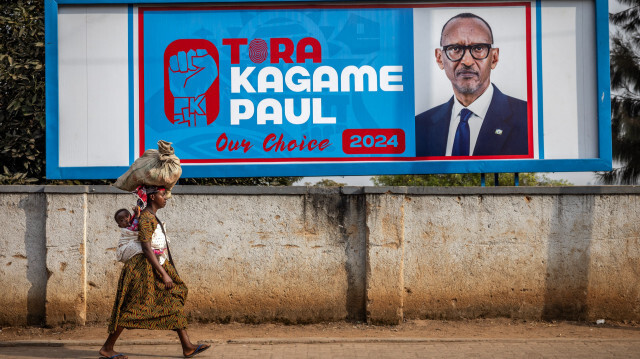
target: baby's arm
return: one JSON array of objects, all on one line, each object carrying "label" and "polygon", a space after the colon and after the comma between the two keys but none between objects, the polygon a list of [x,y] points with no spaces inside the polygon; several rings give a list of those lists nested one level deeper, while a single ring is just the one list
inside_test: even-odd
[{"label": "baby's arm", "polygon": [[141,210],[139,206],[135,206],[131,209],[133,209],[134,219],[138,220],[137,219],[139,218]]},{"label": "baby's arm", "polygon": [[128,227],[127,227],[129,230],[136,231],[138,230],[138,226],[140,213],[140,207],[138,206],[132,207],[134,215],[131,225]]}]

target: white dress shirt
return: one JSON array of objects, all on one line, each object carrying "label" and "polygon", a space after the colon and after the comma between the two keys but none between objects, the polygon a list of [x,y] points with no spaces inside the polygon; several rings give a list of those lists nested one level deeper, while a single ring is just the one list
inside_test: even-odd
[{"label": "white dress shirt", "polygon": [[[469,119],[468,122],[470,130],[470,155],[473,155],[475,147],[482,124],[492,100],[494,90],[492,83],[481,96],[468,106],[466,108],[473,113]],[[464,107],[454,95],[454,103],[451,115],[450,125],[448,135],[446,151],[445,156],[451,156],[455,136],[460,119],[460,112]]]}]

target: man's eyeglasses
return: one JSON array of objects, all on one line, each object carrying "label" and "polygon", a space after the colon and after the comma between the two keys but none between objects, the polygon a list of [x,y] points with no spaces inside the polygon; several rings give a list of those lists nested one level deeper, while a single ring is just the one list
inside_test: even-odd
[{"label": "man's eyeglasses", "polygon": [[477,60],[482,60],[487,58],[492,47],[492,44],[482,43],[480,44],[464,45],[460,45],[456,44],[443,46],[442,49],[445,53],[448,59],[455,62],[460,61],[464,56],[468,49],[473,58]]}]

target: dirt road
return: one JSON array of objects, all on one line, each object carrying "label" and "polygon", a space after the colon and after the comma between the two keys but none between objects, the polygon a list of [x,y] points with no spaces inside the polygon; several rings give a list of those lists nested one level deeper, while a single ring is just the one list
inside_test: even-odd
[{"label": "dirt road", "polygon": [[[265,358],[393,358],[454,357],[504,358],[519,357],[589,357],[593,358],[614,357],[640,357],[640,325],[633,323],[608,322],[604,324],[569,322],[537,322],[502,319],[484,319],[480,320],[444,321],[425,320],[409,321],[397,326],[379,326],[344,322],[301,325],[265,324],[256,325],[240,324],[192,324],[189,333],[193,341],[213,343],[214,347],[199,358]],[[89,325],[84,327],[45,328],[3,328],[0,334],[0,358],[97,358],[96,353],[106,336],[106,325]],[[116,349],[128,354],[132,358],[158,358],[181,357],[179,345],[175,333],[167,331],[130,330],[123,333]]]}]

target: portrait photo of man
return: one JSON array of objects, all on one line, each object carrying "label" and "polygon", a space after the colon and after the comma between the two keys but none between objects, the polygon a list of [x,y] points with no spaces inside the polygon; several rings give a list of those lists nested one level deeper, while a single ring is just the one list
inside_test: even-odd
[{"label": "portrait photo of man", "polygon": [[[435,50],[435,61],[439,69],[445,73],[453,91],[453,96],[447,101],[415,115],[415,135],[416,157],[455,156],[459,157],[528,155],[530,151],[530,140],[527,102],[504,93],[492,82],[491,75],[499,64],[500,58],[500,48],[495,45],[493,32],[490,24],[481,17],[470,12],[462,12],[448,19],[440,31],[439,46]],[[431,92],[449,92],[449,88],[444,86]],[[423,62],[432,61],[424,58]]]}]

